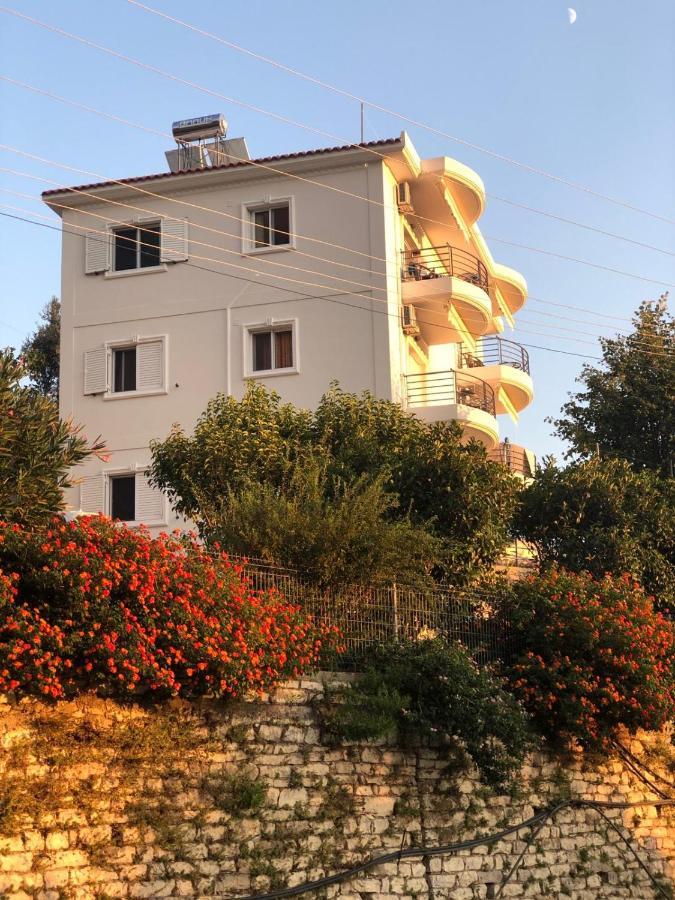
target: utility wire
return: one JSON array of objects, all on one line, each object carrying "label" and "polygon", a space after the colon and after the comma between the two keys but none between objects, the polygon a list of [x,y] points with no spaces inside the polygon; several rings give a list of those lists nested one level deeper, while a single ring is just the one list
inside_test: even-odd
[{"label": "utility wire", "polygon": [[[50,99],[99,116],[120,124],[141,130],[150,134],[173,140],[173,136],[168,132],[141,124],[65,97],[8,76],[0,74],[0,80]],[[663,254],[675,257],[675,252],[596,227],[543,210],[489,193],[485,195],[499,202],[568,224]],[[264,167],[285,176],[292,174],[285,172],[274,167],[265,165]],[[248,162],[243,158],[232,156],[240,162]],[[256,159],[255,165],[262,165]],[[379,154],[385,160],[385,154]]]},{"label": "utility wire", "polygon": [[[345,139],[326,131],[312,127],[282,115],[245,102],[183,78],[158,67],[126,55],[90,40],[7,7],[0,6],[0,11],[17,17],[37,26],[100,51],[169,79],[223,100],[249,109],[258,113],[269,116],[290,125],[321,134],[334,140],[345,142]],[[597,264],[592,261],[569,257],[541,248],[534,248],[524,245],[519,245],[514,242],[502,241],[504,243],[534,252],[559,258],[655,284],[675,287],[675,283],[667,282]],[[391,208],[391,205],[357,195],[352,196],[385,208]],[[367,145],[355,144],[346,141],[346,146],[368,151]],[[420,220],[442,225],[446,223],[424,217],[418,216]],[[382,155],[373,151],[378,157]],[[350,193],[335,189],[342,193]],[[498,240],[492,236],[491,240]]]},{"label": "utility wire", "polygon": [[[267,258],[262,256],[260,262],[305,274],[310,274],[359,287],[364,288],[369,291],[376,291],[384,294],[386,299],[389,293],[387,289],[323,272],[282,263]],[[71,192],[88,196],[107,203],[135,211],[153,215],[154,211],[146,208],[137,206],[103,197],[100,198],[88,191],[78,188],[73,188]],[[568,328],[558,325],[549,325],[521,319],[524,324],[532,324],[536,327],[546,327],[554,331],[559,331],[590,336],[599,339],[596,334],[578,329]],[[193,238],[190,243],[196,244],[241,258],[241,252],[213,244],[197,240]],[[16,175],[50,184],[57,184],[57,182],[17,170],[0,167],[0,171],[4,171]],[[30,195],[0,187],[0,191],[31,200],[37,199]],[[658,353],[649,342],[634,341],[636,348],[643,346],[648,348],[650,352]],[[109,218],[81,209],[81,214],[96,217],[109,224]],[[61,209],[74,210],[73,206],[52,201],[53,205],[60,207]],[[238,237],[230,233],[208,229],[226,237]],[[126,224],[121,220],[113,220],[113,224]],[[528,332],[536,334],[546,334],[543,332]],[[223,265],[224,261],[208,260],[218,262]],[[315,285],[322,287],[330,287],[327,285]],[[309,284],[316,284],[312,282],[301,282]],[[271,277],[275,277],[273,272]],[[289,279],[295,281],[299,279]],[[522,330],[527,333],[527,329]]]},{"label": "utility wire", "polygon": [[675,224],[675,220],[631,204],[626,201],[603,194],[580,183],[566,179],[461,138],[416,119],[412,118],[331,84],[271,58],[258,53],[206,30],[140,2],[140,0],[126,0],[131,4],[147,12],[185,28],[292,75],[400,120],[511,165],[591,195],[595,197],[670,224]]},{"label": "utility wire", "polygon": [[[567,328],[563,326],[547,326],[540,323],[531,323],[538,327],[548,327],[549,332],[534,331],[526,329],[519,329],[524,333],[548,337],[553,336],[563,340],[586,343],[596,347],[597,337],[593,333]],[[377,297],[372,298],[373,302],[387,303],[386,297],[387,293],[386,289],[364,284],[360,282],[352,282],[347,279],[332,275],[272,261],[262,256],[261,260],[302,274],[313,274],[328,278],[343,283],[352,284],[363,287],[369,291],[380,291],[385,294],[385,299]],[[53,205],[65,210],[77,211],[83,215],[102,220],[106,225],[111,223],[120,225],[127,224],[125,220],[115,219],[95,213],[73,207],[67,204],[52,201]],[[193,254],[197,259],[221,265],[229,266],[247,271],[255,271],[251,267],[228,262],[224,260]],[[286,281],[324,289],[331,287],[329,285],[271,273],[271,277],[276,277]],[[97,198],[111,204],[135,211],[154,215],[153,210],[124,203],[106,198]],[[240,258],[242,253],[216,245],[198,241],[194,239],[190,243],[202,245]],[[580,338],[568,338],[562,335],[551,334],[550,330],[585,334],[596,339],[592,341],[585,341]],[[0,171],[4,170],[39,181],[54,183],[47,179],[14,170],[7,170],[0,166]],[[3,192],[33,200],[32,196],[4,188],[0,188]],[[70,192],[93,196],[88,191],[78,188],[73,188]],[[417,304],[419,311],[434,312],[427,307]],[[642,351],[656,355],[659,351],[654,350],[649,344],[648,350]],[[424,324],[431,324],[421,315],[419,320]],[[217,232],[231,238],[233,235],[223,232]],[[640,350],[641,342],[637,342],[636,350]],[[344,294],[354,294],[353,291],[345,290]],[[470,321],[472,317],[467,313],[466,318]],[[358,292],[360,300],[362,292]],[[448,325],[447,330],[452,330]]]},{"label": "utility wire", "polygon": [[[324,300],[330,297],[347,296],[353,296],[365,303],[384,303],[377,298],[366,297],[364,292],[358,293],[345,290],[327,295],[308,294],[303,296],[299,291],[261,281],[257,278],[247,278],[235,275],[229,272],[219,272],[208,267],[200,266],[188,260],[186,264],[230,278],[269,287],[279,291],[290,293],[298,295],[297,299],[305,299]],[[521,346],[533,349],[537,349],[602,362],[602,358],[560,349],[529,343],[520,342]],[[580,338],[566,337],[545,332],[522,329],[524,333],[537,335],[545,337],[554,337],[559,340],[575,343],[581,343],[596,346],[596,341],[587,341]],[[370,309],[363,305],[358,305],[344,301],[331,300],[339,304],[374,314],[379,314],[398,319],[398,313],[390,313],[386,310]],[[213,262],[218,265],[251,271],[250,267],[242,266],[222,260],[192,254],[192,258],[209,262]],[[50,228],[55,231],[61,231],[61,227],[50,225],[17,216],[2,215]],[[312,286],[323,287],[327,286],[281,276],[270,276],[297,283]],[[0,205],[9,208],[45,219],[49,217],[18,207],[11,207],[7,204]],[[670,353],[661,353],[650,350],[642,350],[637,347],[635,351],[656,357],[670,356]],[[69,232],[83,238],[89,229],[84,226],[73,225],[72,228],[80,230]],[[426,307],[419,307],[420,311],[417,319],[423,324],[429,324],[429,320],[423,317],[423,313],[433,311]],[[258,306],[267,306],[274,305],[274,301],[267,300],[256,304],[247,304],[247,308]],[[433,322],[435,327],[446,329],[451,332],[456,331],[450,325],[446,326]],[[139,246],[156,247],[143,241],[138,241]],[[106,217],[100,216],[94,213],[86,214],[110,221]],[[450,339],[448,343],[457,343],[456,339]],[[68,228],[63,224],[63,230],[68,232]],[[478,381],[482,380],[477,376],[473,376]]]},{"label": "utility wire", "polygon": [[[316,275],[336,281],[350,283],[359,287],[364,287],[370,290],[377,291],[388,295],[387,289],[374,285],[356,281],[327,273],[309,269],[300,269],[299,267],[290,265],[266,258],[266,256],[258,257],[262,263],[269,265]],[[155,211],[144,207],[136,206],[96,195],[83,188],[67,188],[68,192],[92,197],[94,199],[101,202],[146,213],[150,215],[156,215]],[[36,159],[61,168],[65,168],[70,170],[75,168],[41,157],[4,145],[0,145],[0,149],[4,149],[32,159]],[[49,179],[12,169],[0,167],[0,170],[45,183],[55,185],[59,183]],[[192,242],[227,253],[232,255],[241,256],[240,252],[216,245],[198,241],[194,238]],[[238,238],[240,235],[201,225],[194,221],[195,226],[228,238]],[[135,188],[142,193],[158,199],[166,199],[154,192],[145,189]],[[316,256],[312,254],[303,254],[319,260],[330,265],[332,261],[324,257]],[[60,204],[54,200],[51,205],[60,206],[66,209],[75,209],[65,204]],[[363,269],[369,274],[383,277],[381,273],[373,272]],[[196,205],[185,201],[177,200],[173,201],[181,204]],[[241,223],[246,224],[246,220],[244,220],[239,217],[231,216]],[[95,216],[96,214],[82,211],[82,214]],[[2,189],[9,193],[15,193],[20,196],[19,192],[13,192],[6,189]],[[87,174],[96,174],[94,173],[89,173],[84,170],[74,169]],[[568,329],[558,326],[565,331],[571,331],[574,329]],[[336,246],[341,249],[339,244],[330,246]],[[200,206],[199,209],[209,209]],[[536,334],[542,332],[529,332]],[[588,332],[580,332],[588,335]],[[229,217],[231,214],[224,214]],[[98,218],[104,218],[99,215]],[[125,224],[120,222],[117,224]]]},{"label": "utility wire", "polygon": [[[659,895],[669,899],[670,895],[659,882],[633,848],[630,842],[604,811],[610,809],[628,809],[644,806],[653,806],[659,808],[675,805],[675,800],[653,800],[638,802],[616,802],[569,799],[561,802],[549,809],[536,814],[519,823],[487,836],[434,847],[420,847],[404,848],[373,857],[338,873],[294,886],[259,894],[245,896],[240,900],[276,900],[320,890],[331,885],[345,882],[377,866],[412,858],[454,855],[459,852],[483,846],[489,846],[525,829],[539,828],[565,808],[591,808],[598,812],[617,833],[648,877]],[[515,871],[515,866],[509,874],[509,879]]]},{"label": "utility wire", "polygon": [[[303,294],[299,291],[271,284],[255,279],[215,270],[195,263],[189,260],[184,264],[221,276],[250,283],[269,287],[282,292],[294,294],[297,300],[313,299],[333,302],[365,312],[399,318],[396,314],[390,313],[385,310],[370,309],[365,306],[361,306],[336,299],[349,293],[343,291],[330,295]],[[80,237],[84,239],[87,229],[82,226],[71,226],[80,230],[74,232],[70,226],[58,226],[43,222],[39,222],[29,217],[6,213],[0,213],[2,216],[52,230],[58,233],[65,232]],[[602,358],[576,352],[529,343],[522,343],[524,347],[552,352],[564,355],[602,362]],[[273,305],[274,301],[266,301],[258,304],[247,304],[247,307]],[[36,213],[18,208],[19,211],[43,218],[49,218]],[[364,302],[368,302],[370,298],[363,295],[359,296]],[[225,262],[217,261],[224,265],[232,265]],[[574,342],[574,339],[567,338],[566,340]],[[7,203],[0,206],[8,207]]]},{"label": "utility wire", "polygon": [[[168,133],[147,127],[96,109],[59,96],[8,77],[0,75],[1,79],[60,101],[113,120],[151,133],[169,137]],[[585,312],[599,317],[631,322],[632,320],[626,317],[621,317],[569,305],[557,303],[532,296],[529,296],[532,301]],[[104,177],[95,173],[65,165],[52,160],[48,160],[15,148],[5,147],[9,151],[55,166],[99,178]],[[374,256],[349,248],[309,236],[294,233],[294,236],[302,237],[306,240],[338,248],[349,253],[354,253],[381,262],[386,262],[383,258]],[[242,222],[242,218],[218,210],[170,197],[164,197],[164,199],[195,207],[214,214],[219,215]],[[327,261],[331,264],[373,274],[372,270],[337,261],[330,260],[304,251],[296,250],[297,253],[320,260]],[[154,193],[124,182],[108,179],[115,183],[128,187],[151,196],[159,196]],[[296,175],[268,166],[263,166],[282,176],[306,180]],[[207,230],[219,232],[206,226],[195,223],[197,227]],[[309,180],[309,183],[325,187],[326,185]],[[255,166],[263,165],[255,161],[251,161]],[[655,250],[661,250],[654,247]]]}]

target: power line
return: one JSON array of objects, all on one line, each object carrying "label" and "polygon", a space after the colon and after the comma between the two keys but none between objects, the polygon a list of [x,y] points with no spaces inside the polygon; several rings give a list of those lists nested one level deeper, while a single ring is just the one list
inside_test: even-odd
[{"label": "power line", "polygon": [[626,242],[645,249],[649,249],[662,254],[675,257],[675,252],[619,234],[594,226],[525,204],[490,193],[485,194],[491,199],[511,206],[523,210],[596,233],[607,237]]},{"label": "power line", "polygon": [[534,295],[528,295],[528,300],[538,303],[585,313],[595,315],[599,317],[632,323],[634,319],[627,317],[622,317],[616,316],[606,313],[599,313],[591,309],[576,306],[553,301],[533,296]]},{"label": "power line", "polygon": [[[120,180],[110,179],[111,183],[116,183],[122,185],[139,193],[158,199],[165,200],[185,206],[193,207],[206,212],[218,214],[241,223],[247,223],[241,217],[222,211],[217,210],[187,201],[158,194],[145,188],[141,188],[136,185],[126,183]],[[100,174],[68,165],[43,157],[6,145],[0,145],[0,149],[4,149],[15,154],[46,163],[49,165],[64,169],[69,171],[73,171],[93,177],[104,178]],[[148,210],[141,207],[136,207],[96,195],[94,195],[82,188],[66,188],[67,191],[73,193],[80,193],[94,197],[98,201],[148,212],[155,214],[152,210]],[[347,248],[341,245],[317,239],[310,236],[305,236],[298,233],[292,233],[296,236],[312,241],[317,241],[327,246],[333,247],[337,249],[352,252]],[[229,237],[237,237],[237,235],[194,222],[196,227],[222,235]],[[296,250],[295,252],[330,264],[334,264],[332,260],[314,254],[310,254],[300,250]],[[599,314],[592,310],[585,310],[581,308],[569,307],[571,309],[578,309],[593,315],[619,319],[622,318],[603,314]],[[57,182],[24,173],[17,173],[23,176],[53,184],[58,184]],[[377,272],[360,267],[352,267],[359,271],[363,271],[369,274],[383,277],[383,273]],[[553,305],[564,306],[564,304],[558,304],[538,298],[532,298],[535,302],[550,303]],[[273,261],[267,261],[274,265],[278,265],[290,268],[298,268],[281,263],[277,263]],[[376,257],[371,257],[379,262],[387,262],[386,258]],[[338,281],[337,276],[326,275],[324,276]],[[373,286],[372,290],[380,290],[384,291],[384,289]],[[209,246],[215,246],[202,242],[196,242]],[[346,265],[336,261],[335,265]],[[363,283],[357,282],[351,282],[358,285]],[[322,276],[326,273],[316,273]],[[235,252],[233,251],[225,250],[225,252]],[[628,318],[624,321],[631,321]],[[54,200],[54,205],[58,205]],[[260,258],[264,261],[264,256]],[[349,278],[344,280],[349,282]]]},{"label": "power line", "polygon": [[484,147],[407,116],[368,99],[338,87],[271,58],[258,53],[206,30],[149,6],[137,0],[127,0],[127,2],[143,10],[201,35],[306,81],[412,125],[529,172],[546,178],[612,203],[670,224],[675,224],[675,220],[631,204],[626,201],[603,194],[580,183],[566,179]]},{"label": "power line", "polygon": [[[347,146],[368,151],[368,147],[364,145],[354,144],[330,132],[315,128],[264,108],[245,102],[183,78],[153,65],[126,55],[85,38],[7,7],[0,6],[0,11],[17,17],[52,32],[90,47],[194,89],[261,114],[266,115],[293,126],[318,133],[335,140],[344,142]],[[655,284],[675,287],[675,283],[667,282],[603,266],[590,261],[566,256],[541,248],[535,248],[506,241],[501,241],[523,249],[589,266]],[[351,196],[388,209],[387,204],[357,195]],[[418,219],[445,226],[447,223],[419,216]],[[382,157],[377,151],[373,151],[377,157]]]},{"label": "power line", "polygon": [[[164,138],[173,139],[172,135],[168,132],[141,124],[77,101],[62,96],[6,75],[0,74],[0,80],[50,99],[107,119],[114,122],[138,129],[150,134]],[[590,231],[666,255],[675,256],[674,252],[612,232],[521,203],[489,193],[488,197],[499,202]],[[287,177],[300,178],[295,175],[261,163],[234,156],[238,161],[251,163]],[[325,187],[330,187],[307,179],[300,179]],[[385,154],[378,154],[382,159],[386,159]]]},{"label": "power line", "polygon": [[[548,327],[548,329],[568,332],[585,334],[596,338],[594,341],[586,341],[580,338],[569,338],[563,335],[550,334],[550,331],[544,332],[525,329],[520,329],[524,333],[537,335],[547,337],[557,337],[562,340],[579,343],[589,344],[593,346],[597,346],[597,340],[597,336],[577,329],[568,329],[561,326],[547,326],[540,323],[528,323],[540,327]],[[111,221],[110,217],[104,216],[99,214],[78,209],[67,204],[55,202],[53,204],[65,210],[77,211],[86,216],[93,217],[101,220],[108,225]],[[247,271],[252,271],[250,266],[243,266],[210,257],[199,256],[192,254],[196,258],[222,265],[229,266]],[[300,279],[282,276],[271,273],[271,277],[277,277],[283,280],[324,289],[330,286]],[[152,211],[145,208],[122,203],[118,201],[107,200],[105,201],[127,209],[139,212],[152,213]],[[219,246],[198,241],[192,240],[193,243],[208,247],[240,257],[242,255],[237,251],[233,251]],[[380,290],[386,294],[385,300],[377,297],[371,297],[372,301],[386,304],[388,295],[386,289],[382,289],[367,285],[362,285],[367,291]],[[31,200],[35,199],[30,195],[4,188],[0,188],[3,192],[22,197]],[[313,271],[290,265],[280,264],[287,269],[305,274]],[[37,176],[27,175],[27,173],[14,173],[19,174],[42,181],[47,180]],[[417,304],[417,308],[421,311],[432,312],[428,307]],[[122,225],[127,223],[123,220],[113,219],[112,224]],[[348,284],[361,284],[336,277],[335,280],[344,281]],[[72,189],[77,193],[89,194],[89,192],[79,189]],[[651,348],[641,352],[648,352],[654,354],[659,353]],[[343,293],[358,296],[352,291],[344,290]],[[420,321],[425,325],[425,318],[420,315]],[[467,319],[471,319],[471,315],[465,314]],[[323,273],[314,273],[323,277]],[[362,292],[358,292],[359,300]],[[643,342],[636,342],[641,345]],[[328,275],[324,277],[334,277]]]},{"label": "power line", "polygon": [[[363,301],[380,302],[375,299],[345,291],[325,295],[303,294],[300,291],[262,282],[258,279],[250,278],[216,270],[187,260],[186,264],[207,272],[236,280],[269,287],[281,292],[294,294],[296,300],[324,300],[372,314],[377,314],[399,319],[398,313],[391,313],[386,310],[373,309],[336,299],[343,296],[354,296]],[[61,227],[41,222],[25,217],[0,212],[0,215],[49,229],[59,233],[63,230],[76,236],[84,238],[87,230],[84,226],[72,226],[80,231],[73,231],[65,224]],[[541,350],[601,362],[602,358],[572,351],[529,343],[521,343],[524,348]],[[270,306],[279,301],[265,301],[258,303],[247,304],[247,308],[259,306]],[[595,343],[575,338],[558,337],[558,339],[576,343]],[[639,352],[656,357],[670,355],[636,349]],[[10,207],[6,204],[0,204],[7,208],[17,209],[44,218],[48,217],[15,207]],[[216,260],[208,260],[230,267],[233,264]],[[541,332],[526,332],[533,334],[539,334],[546,337],[554,337]],[[445,328],[450,331],[455,330],[448,326],[437,325],[436,327]],[[197,259],[210,259],[196,256]],[[420,321],[424,324],[425,320],[420,317]],[[139,243],[145,246],[145,241]]]},{"label": "power line", "polygon": [[[277,285],[267,284],[256,279],[250,278],[216,270],[187,260],[185,264],[213,274],[245,282],[269,287],[281,292],[294,294],[296,300],[325,300],[373,314],[379,314],[398,319],[398,314],[390,313],[386,310],[370,309],[340,300],[336,298],[350,294],[343,291],[327,295],[303,294],[299,291]],[[64,232],[83,238],[87,229],[83,226],[72,226],[81,230],[73,231],[70,226],[65,225],[59,226],[50,224],[46,222],[39,222],[24,216],[0,212],[1,216],[27,223],[51,230],[58,233]],[[582,353],[528,343],[522,343],[524,347],[546,351],[601,362],[602,357],[595,357]],[[256,304],[247,304],[247,307],[264,306],[273,305],[275,301],[266,301]],[[7,204],[0,204],[6,208],[18,209],[31,215],[41,215],[16,207],[11,207]],[[359,299],[369,301],[368,297],[361,295]],[[445,326],[449,330],[453,330],[449,326]],[[223,265],[230,266],[226,261]],[[573,342],[575,339],[565,339]]]},{"label": "power line", "polygon": [[[306,269],[291,265],[278,262],[261,257],[261,261],[273,265],[278,266],[291,271],[317,275],[320,277],[365,288],[369,291],[381,291],[387,299],[389,294],[387,289],[359,282],[310,269]],[[92,197],[103,202],[134,211],[143,213],[154,214],[154,211],[146,208],[103,197],[99,197],[84,189],[80,188],[71,188],[71,193],[81,194]],[[192,239],[192,243],[236,256],[240,257],[242,253],[217,245]],[[0,171],[6,171],[24,177],[52,184],[57,184],[49,179],[16,170],[0,167]],[[565,328],[562,326],[547,326],[541,323],[528,323],[536,326],[549,328],[569,332],[577,332],[583,334],[589,335],[597,339],[596,335],[582,330]],[[314,283],[292,278],[286,278],[282,279],[296,282],[324,288],[329,287],[328,285]],[[33,200],[33,196],[3,188],[0,189],[5,192],[31,200]],[[80,210],[81,214],[91,216],[102,220],[108,223],[108,218],[98,214]],[[69,205],[52,201],[53,205],[57,206],[63,209],[73,210],[75,208]],[[525,333],[536,334],[544,336],[551,336],[550,333],[533,331],[525,329],[521,329]],[[224,232],[208,228],[221,236],[230,237],[236,236],[228,232]],[[114,224],[125,224],[122,220],[114,220]],[[227,264],[220,260],[210,260],[220,264]],[[331,262],[324,258],[320,257],[324,262]],[[379,301],[379,298],[372,298],[381,302],[386,302],[386,300]],[[155,197],[160,196],[145,191]],[[249,271],[251,267],[243,267]],[[582,343],[590,343],[592,342],[578,341]],[[650,345],[650,352],[657,352],[652,350]],[[467,315],[468,320],[472,317]],[[202,257],[209,260],[209,257]],[[595,346],[595,341],[591,343]]]}]

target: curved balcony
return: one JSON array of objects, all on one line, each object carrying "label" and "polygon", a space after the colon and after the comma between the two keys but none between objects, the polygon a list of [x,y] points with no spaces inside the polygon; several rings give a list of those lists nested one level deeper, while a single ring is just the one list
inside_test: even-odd
[{"label": "curved balcony", "polygon": [[[405,304],[415,304],[425,340],[430,344],[450,343],[461,339],[463,327],[476,337],[485,334],[492,325],[492,306],[489,294],[490,287],[487,268],[479,258],[463,250],[445,244],[440,246],[404,251],[402,255],[402,299]],[[461,322],[452,315],[454,310]]]},{"label": "curved balcony", "polygon": [[497,414],[508,413],[514,418],[532,401],[534,392],[532,379],[530,375],[529,356],[525,348],[515,342],[498,337],[482,337],[475,352],[460,344],[459,363],[461,369],[480,369],[480,378],[493,388],[496,400],[496,410]]},{"label": "curved balcony", "polygon": [[525,280],[520,273],[508,266],[498,263],[494,263],[494,271],[496,284],[512,316],[525,304],[527,296],[527,285]]},{"label": "curved balcony", "polygon": [[487,455],[490,460],[506,467],[515,475],[525,479],[533,479],[536,469],[536,461],[533,453],[520,445],[511,444],[508,440],[506,440],[487,452]]},{"label": "curved balcony", "polygon": [[489,384],[470,374],[453,370],[418,373],[405,376],[407,405],[420,418],[428,422],[457,421],[462,425],[465,437],[479,439],[489,450],[498,443],[498,426],[495,418],[496,404],[494,391]]},{"label": "curved balcony", "polygon": [[[423,190],[425,216],[443,222],[447,214],[447,200],[438,186],[441,186],[450,193],[466,225],[470,226],[476,222],[484,210],[486,196],[484,183],[478,174],[466,165],[454,159],[445,156],[422,160],[422,169],[417,184]],[[432,240],[442,239],[440,226],[433,224],[431,228]]]}]

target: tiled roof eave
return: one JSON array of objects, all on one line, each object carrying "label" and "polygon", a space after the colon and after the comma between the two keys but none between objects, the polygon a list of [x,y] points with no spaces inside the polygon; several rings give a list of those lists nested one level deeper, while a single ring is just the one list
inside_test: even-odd
[{"label": "tiled roof eave", "polygon": [[308,158],[313,158],[318,156],[379,147],[391,147],[402,142],[402,137],[397,137],[377,141],[297,152],[293,153],[264,157],[253,160],[206,167],[202,169],[181,170],[176,172],[164,172],[115,180],[111,180],[48,190],[42,193],[42,198],[48,203],[49,198],[73,192],[92,191],[112,187],[118,187],[146,182],[163,180],[189,176],[197,177],[218,171],[238,170],[257,165],[265,165],[269,163],[276,163]]}]

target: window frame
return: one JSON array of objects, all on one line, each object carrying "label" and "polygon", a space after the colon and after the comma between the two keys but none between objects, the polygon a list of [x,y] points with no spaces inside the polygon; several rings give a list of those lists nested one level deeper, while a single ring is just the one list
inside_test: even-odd
[{"label": "window frame", "polygon": [[[282,197],[266,197],[261,200],[242,203],[241,208],[242,232],[242,255],[257,255],[278,252],[284,252],[295,249],[295,205],[293,196],[286,196]],[[288,242],[284,244],[272,244],[261,246],[256,246],[255,239],[255,229],[254,214],[261,211],[288,206],[289,214],[289,229]]]},{"label": "window frame", "polygon": [[[108,357],[108,371],[107,376],[108,388],[103,394],[103,399],[107,401],[162,395],[168,395],[168,378],[169,374],[168,367],[168,335],[143,336],[137,335],[130,338],[104,342]],[[146,343],[161,342],[163,362],[163,387],[143,390],[136,389],[132,391],[114,391],[114,358],[116,350],[137,349],[139,345]],[[138,385],[138,367],[136,373],[136,382]]]},{"label": "window frame", "polygon": [[133,344],[111,348],[111,367],[109,383],[110,387],[110,393],[118,394],[123,393],[136,393],[138,387],[135,387],[131,390],[115,390],[117,358],[133,350],[134,354],[134,375],[133,380],[135,385],[137,385],[137,344]]},{"label": "window frame", "polygon": [[[153,217],[151,218],[135,219],[125,223],[116,223],[108,225],[110,245],[110,268],[108,274],[115,276],[127,275],[132,273],[161,271],[165,266],[161,259],[162,249],[162,217]],[[136,266],[124,269],[115,268],[116,256],[116,234],[125,229],[135,229],[137,235],[135,243]],[[158,237],[157,251],[158,261],[156,265],[150,266],[141,266],[142,243],[138,237],[138,232],[148,228],[156,225]]]},{"label": "window frame", "polygon": [[[244,378],[263,378],[299,374],[300,370],[299,353],[299,342],[298,337],[299,331],[297,318],[278,320],[269,318],[265,322],[249,323],[243,326],[243,332],[244,346],[243,350],[244,366]],[[258,334],[279,332],[282,331],[291,331],[291,344],[293,359],[293,365],[289,367],[254,370],[253,365],[253,357],[254,335]],[[271,344],[271,352],[272,362],[274,362],[274,340]]]},{"label": "window frame", "polygon": [[[136,473],[131,471],[111,474],[107,475],[107,494],[109,513],[110,518],[114,521],[124,522],[126,524],[132,523],[137,521],[136,516]],[[116,519],[113,514],[113,493],[115,483],[124,479],[132,481],[133,485],[133,516],[129,519]]]},{"label": "window frame", "polygon": [[[150,467],[149,465],[136,463],[121,467],[103,470],[104,482],[104,514],[112,519],[112,483],[115,478],[124,477],[136,477],[141,474],[146,475]],[[122,523],[126,526],[137,528],[142,524],[148,527],[164,527],[168,526],[167,503],[167,497],[162,493],[162,518],[153,521],[143,522],[135,518],[131,520],[114,520],[112,521]],[[137,499],[135,481],[134,482],[134,518],[136,514],[136,505]]]}]

